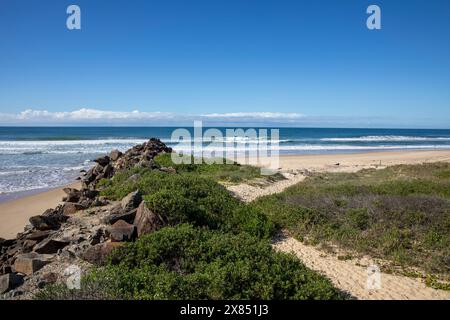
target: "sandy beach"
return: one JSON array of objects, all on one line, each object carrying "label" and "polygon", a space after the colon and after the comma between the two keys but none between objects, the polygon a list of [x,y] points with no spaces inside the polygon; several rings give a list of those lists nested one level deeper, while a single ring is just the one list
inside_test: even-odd
[{"label": "sandy beach", "polygon": [[[60,203],[62,198],[65,194],[62,190],[64,187],[60,187],[20,198],[0,203],[0,238],[4,238],[7,239],[15,237],[16,234],[24,230],[24,226],[28,223],[28,219],[32,216],[42,214],[46,209],[55,207]],[[78,182],[65,187],[67,187],[80,188],[80,183]]]}]

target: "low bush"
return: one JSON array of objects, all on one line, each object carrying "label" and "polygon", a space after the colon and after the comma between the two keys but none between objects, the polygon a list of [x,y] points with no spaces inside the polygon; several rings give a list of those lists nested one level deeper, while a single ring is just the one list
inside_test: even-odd
[{"label": "low bush", "polygon": [[[290,255],[273,251],[268,241],[260,240],[245,233],[234,234],[197,228],[184,224],[174,227],[166,227],[156,232],[142,237],[134,243],[115,251],[110,258],[108,265],[90,274],[83,282],[91,286],[98,281],[111,278],[107,291],[110,296],[128,299],[344,299],[344,295],[332,286],[331,282],[324,277],[308,269],[297,259]],[[59,293],[58,298],[64,298],[64,294]],[[88,290],[80,290],[80,294],[84,292],[88,293]],[[53,296],[47,293],[45,297],[50,298]],[[66,298],[73,298],[69,293]],[[52,292],[50,287],[46,292]]]},{"label": "low bush", "polygon": [[450,188],[450,179],[447,173],[450,169],[450,164],[432,164],[395,166],[380,170],[365,170],[355,173],[326,173],[318,174],[286,190],[280,194],[268,196],[257,200],[253,205],[267,215],[272,222],[280,228],[286,228],[295,236],[301,240],[306,239],[313,243],[333,242],[345,248],[369,254],[377,258],[389,259],[395,264],[418,267],[430,273],[436,273],[448,278],[450,271]]}]

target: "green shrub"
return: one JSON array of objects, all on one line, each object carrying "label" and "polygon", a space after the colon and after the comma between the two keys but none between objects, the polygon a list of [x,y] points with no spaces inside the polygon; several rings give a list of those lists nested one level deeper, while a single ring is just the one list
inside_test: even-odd
[{"label": "green shrub", "polygon": [[156,232],[142,237],[138,240],[116,251],[111,257],[108,266],[95,270],[83,279],[83,287],[75,295],[71,291],[52,288],[45,289],[38,297],[48,299],[79,299],[96,298],[88,288],[96,287],[108,279],[106,290],[109,297],[128,299],[343,299],[345,296],[333,287],[329,280],[307,268],[291,255],[274,252],[269,243],[244,233],[236,235],[203,229],[184,224],[176,227],[166,227]]}]

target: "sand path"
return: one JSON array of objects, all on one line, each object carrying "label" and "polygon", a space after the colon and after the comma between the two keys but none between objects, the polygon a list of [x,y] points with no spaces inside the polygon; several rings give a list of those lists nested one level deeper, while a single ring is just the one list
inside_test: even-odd
[{"label": "sand path", "polygon": [[[441,299],[450,300],[450,291],[438,290],[426,286],[422,280],[398,275],[380,273],[380,286],[372,289],[367,288],[368,272],[367,267],[362,266],[351,260],[339,260],[336,254],[328,254],[315,247],[307,245],[289,236],[282,235],[275,240],[273,245],[276,250],[294,254],[308,267],[328,277],[336,287],[348,293],[358,299],[404,300],[433,299]],[[399,164],[413,164],[442,161],[450,162],[450,151],[413,151],[409,152],[386,152],[344,155],[331,155],[291,156],[281,157],[280,166],[285,173],[287,180],[279,181],[265,187],[261,187],[244,184],[228,187],[234,194],[244,201],[249,202],[259,197],[282,191],[286,188],[303,180],[309,172],[327,171],[336,172],[354,172],[366,168],[383,168],[387,166]]]}]

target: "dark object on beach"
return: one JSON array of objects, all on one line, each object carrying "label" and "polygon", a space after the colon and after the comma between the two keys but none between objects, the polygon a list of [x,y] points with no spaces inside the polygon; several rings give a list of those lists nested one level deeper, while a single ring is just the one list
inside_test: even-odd
[{"label": "dark object on beach", "polygon": [[336,166],[339,166],[341,164],[339,163],[335,163]]}]

